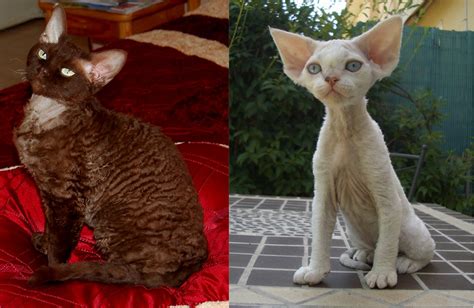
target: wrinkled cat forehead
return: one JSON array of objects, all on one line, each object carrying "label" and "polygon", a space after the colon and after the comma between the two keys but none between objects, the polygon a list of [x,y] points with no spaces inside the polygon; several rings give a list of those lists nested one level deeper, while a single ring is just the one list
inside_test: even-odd
[{"label": "wrinkled cat forehead", "polygon": [[88,59],[88,53],[83,50],[70,41],[69,38],[62,36],[58,43],[47,43],[39,42],[36,46],[46,52],[48,57],[54,62],[72,60],[70,59],[81,58]]},{"label": "wrinkled cat forehead", "polygon": [[313,55],[311,56],[310,61],[317,61],[324,65],[326,61],[327,62],[345,62],[346,60],[353,59],[366,60],[367,58],[365,54],[350,40],[331,40],[319,45],[314,51]]}]

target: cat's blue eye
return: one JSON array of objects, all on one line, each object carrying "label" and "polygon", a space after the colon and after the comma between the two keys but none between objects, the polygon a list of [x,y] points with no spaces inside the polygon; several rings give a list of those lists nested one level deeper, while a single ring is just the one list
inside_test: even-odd
[{"label": "cat's blue eye", "polygon": [[65,77],[70,77],[76,74],[75,73],[75,72],[67,68],[62,68],[61,70],[61,74]]},{"label": "cat's blue eye", "polygon": [[47,54],[41,49],[39,49],[37,54],[40,59],[45,60],[47,59]]},{"label": "cat's blue eye", "polygon": [[346,70],[351,71],[349,72],[354,72],[358,71],[361,67],[362,66],[362,62],[355,60],[354,60],[346,63]]},{"label": "cat's blue eye", "polygon": [[309,72],[311,74],[319,74],[317,73],[321,72],[321,67],[320,65],[315,63],[312,63],[307,66],[308,73]]}]

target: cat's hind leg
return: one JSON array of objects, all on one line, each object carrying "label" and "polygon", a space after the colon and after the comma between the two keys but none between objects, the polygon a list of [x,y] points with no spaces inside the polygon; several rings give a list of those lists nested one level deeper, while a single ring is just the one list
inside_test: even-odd
[{"label": "cat's hind leg", "polygon": [[341,264],[347,267],[360,270],[370,270],[373,262],[373,251],[369,251],[364,249],[351,248],[341,254],[339,260]]},{"label": "cat's hind leg", "polygon": [[41,252],[42,254],[47,255],[47,246],[46,233],[40,232],[34,232],[32,235],[32,241],[33,245],[37,251]]},{"label": "cat's hind leg", "polygon": [[33,286],[38,286],[54,281],[83,280],[107,283],[143,285],[147,287],[152,288],[163,286],[174,287],[179,287],[187,278],[187,277],[200,268],[201,264],[192,265],[188,267],[181,267],[176,270],[168,272],[163,271],[153,272],[149,271],[145,273],[134,265],[117,263],[78,262],[70,264],[57,264],[50,266],[43,266],[38,269],[29,280],[28,283]]},{"label": "cat's hind leg", "polygon": [[396,266],[397,272],[401,274],[408,273],[414,273],[429,264],[434,254],[435,243],[424,223],[412,212],[404,222],[399,242],[401,254],[397,257]]},{"label": "cat's hind leg", "polygon": [[33,286],[37,286],[54,281],[64,281],[76,279],[110,283],[139,283],[140,279],[140,274],[130,266],[120,264],[108,263],[103,264],[96,262],[76,262],[78,263],[66,264],[56,264],[49,266],[43,266],[38,269],[29,280],[28,283]]},{"label": "cat's hind leg", "polygon": [[403,255],[399,256],[398,256],[396,264],[397,271],[399,274],[412,273],[416,272],[423,268],[430,263],[431,259],[417,260],[410,259],[409,257]]}]

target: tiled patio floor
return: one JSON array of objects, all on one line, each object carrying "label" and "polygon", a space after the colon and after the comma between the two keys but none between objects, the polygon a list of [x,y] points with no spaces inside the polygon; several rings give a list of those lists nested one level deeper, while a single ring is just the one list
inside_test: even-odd
[{"label": "tiled patio floor", "polygon": [[438,205],[428,204],[414,204],[416,213],[427,225],[437,245],[434,258],[431,264],[415,274],[399,275],[397,287],[389,290],[370,290],[365,283],[363,277],[366,272],[353,270],[343,266],[338,262],[339,255],[349,247],[342,219],[339,215],[331,246],[331,259],[332,271],[319,285],[311,287],[294,285],[291,279],[295,270],[309,261],[311,238],[310,226],[311,206],[311,199],[231,195],[230,200],[231,221],[230,226],[230,263],[231,307],[272,306],[292,306],[298,305],[323,306],[388,306],[392,307],[407,306],[440,306],[473,307],[474,303],[473,281],[474,277],[474,218],[457,213]]}]

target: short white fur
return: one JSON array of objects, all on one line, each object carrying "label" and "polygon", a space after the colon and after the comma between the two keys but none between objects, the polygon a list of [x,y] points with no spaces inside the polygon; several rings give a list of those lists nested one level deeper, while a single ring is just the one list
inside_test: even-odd
[{"label": "short white fur", "polygon": [[25,118],[24,123],[27,123],[27,125],[31,125],[36,129],[32,130],[38,133],[40,132],[49,130],[63,124],[60,115],[67,109],[65,105],[52,98],[46,97],[39,95],[33,94],[28,104],[25,108]]},{"label": "short white fur", "polygon": [[[374,28],[358,37],[349,40],[317,41],[304,36],[270,28],[271,34],[277,46],[284,65],[284,72],[296,83],[306,88],[325,105],[326,115],[319,137],[313,158],[314,196],[312,207],[312,225],[313,241],[309,266],[303,266],[294,273],[294,282],[300,284],[318,284],[330,272],[330,243],[336,220],[336,210],[340,209],[346,223],[349,238],[354,247],[341,255],[340,262],[347,266],[371,271],[364,277],[370,288],[382,288],[396,286],[398,273],[412,273],[426,266],[433,256],[435,244],[426,227],[414,212],[393,169],[383,135],[378,125],[367,112],[365,94],[376,81],[390,75],[398,63],[403,23],[401,17],[395,16],[377,24]],[[354,60],[362,62],[360,70],[351,72],[344,68],[347,62]],[[307,66],[315,62],[321,66],[321,72],[314,74],[308,73]]]}]

